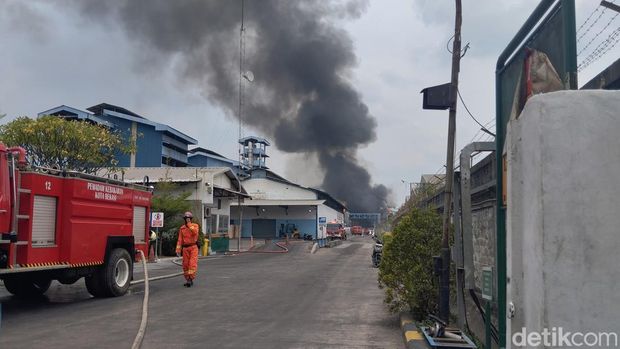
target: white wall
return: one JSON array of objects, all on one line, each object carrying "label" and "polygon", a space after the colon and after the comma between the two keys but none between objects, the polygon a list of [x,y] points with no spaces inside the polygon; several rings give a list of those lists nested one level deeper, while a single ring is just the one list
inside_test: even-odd
[{"label": "white wall", "polygon": [[213,178],[213,183],[217,186],[218,186],[222,188],[227,188],[232,189],[232,181],[225,174],[221,174],[216,176]]},{"label": "white wall", "polygon": [[250,196],[251,195],[254,199],[267,200],[316,200],[317,196],[315,192],[309,190],[263,178],[257,178],[255,179],[249,179],[242,182],[242,184]]},{"label": "white wall", "polygon": [[[251,207],[245,206],[243,209],[243,219],[286,219],[290,220],[297,219],[316,219],[316,211],[315,206],[289,206],[288,213],[287,215],[284,208],[277,206],[261,206],[258,210],[258,215],[256,207]],[[238,219],[238,208],[234,205],[231,209],[234,219]]]},{"label": "white wall", "polygon": [[508,322],[507,341],[524,326],[529,331],[541,331],[545,328],[563,327],[564,331],[581,332],[619,331],[618,322],[620,308],[620,91],[564,91],[533,97],[527,104],[520,118],[509,123],[506,150],[508,163],[507,204],[508,302],[513,302],[516,308],[515,318]]}]

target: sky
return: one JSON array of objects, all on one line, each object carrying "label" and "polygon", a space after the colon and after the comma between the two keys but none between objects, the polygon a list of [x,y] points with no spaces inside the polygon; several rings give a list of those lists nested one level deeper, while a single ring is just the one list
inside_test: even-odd
[{"label": "sky", "polygon": [[[231,158],[237,158],[239,123],[219,105],[205,98],[203,91],[179,78],[174,57],[168,62],[153,63],[149,48],[129,39],[119,26],[94,24],[92,19],[67,9],[67,0],[32,1],[0,0],[0,114],[7,114],[2,123],[24,115],[34,117],[40,112],[62,104],[82,109],[104,102],[122,106],[154,121],[167,124],[198,140],[200,145]],[[371,173],[373,184],[383,184],[391,190],[390,203],[398,208],[408,193],[408,184],[418,182],[422,174],[441,172],[445,162],[448,112],[423,110],[420,91],[426,87],[449,82],[451,58],[446,46],[454,31],[454,0],[369,0],[357,16],[344,16],[334,19],[336,26],[345,30],[351,40],[356,63],[346,78],[357,91],[377,123],[375,140],[357,150],[358,161]],[[471,46],[461,61],[459,89],[469,109],[481,123],[494,131],[494,67],[498,56],[539,2],[532,0],[463,0],[462,43]],[[620,24],[611,10],[603,13],[596,0],[576,0],[577,28],[589,18],[578,34],[579,63]],[[316,155],[290,154],[277,150],[277,144],[269,149],[268,167],[292,181],[309,186],[319,186],[322,179],[320,171],[307,164],[317,163]],[[490,140],[458,104],[456,152],[473,140]],[[620,44],[579,74],[580,85],[585,83],[620,56]],[[243,126],[242,135],[265,136],[258,130]],[[197,128],[196,119],[207,126]],[[252,83],[244,87],[252,94]]]}]

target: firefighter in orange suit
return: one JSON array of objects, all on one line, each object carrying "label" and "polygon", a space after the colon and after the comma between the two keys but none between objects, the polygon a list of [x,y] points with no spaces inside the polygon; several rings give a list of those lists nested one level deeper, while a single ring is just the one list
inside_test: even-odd
[{"label": "firefighter in orange suit", "polygon": [[198,253],[197,239],[199,238],[199,225],[195,223],[192,223],[193,216],[191,212],[186,212],[183,217],[185,223],[180,227],[178,237],[176,248],[176,254],[180,257],[182,253],[183,260],[182,264],[185,278],[186,280],[185,287],[189,287],[193,286],[193,280],[197,271]]}]

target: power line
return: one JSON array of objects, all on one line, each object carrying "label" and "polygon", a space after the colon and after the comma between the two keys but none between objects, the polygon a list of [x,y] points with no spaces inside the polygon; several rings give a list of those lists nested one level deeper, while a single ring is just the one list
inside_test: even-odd
[{"label": "power line", "polygon": [[462,97],[459,90],[457,88],[457,93],[460,100],[467,112],[474,121],[480,126],[482,131],[491,135],[495,137],[495,134],[490,131],[483,126],[473,115],[469,110]]}]

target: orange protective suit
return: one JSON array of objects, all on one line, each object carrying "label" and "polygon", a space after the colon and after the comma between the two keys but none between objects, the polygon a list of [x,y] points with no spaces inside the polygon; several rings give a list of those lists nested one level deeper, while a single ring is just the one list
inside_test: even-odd
[{"label": "orange protective suit", "polygon": [[176,253],[182,253],[182,257],[183,261],[182,265],[185,278],[189,281],[194,279],[197,270],[198,254],[198,248],[196,244],[199,234],[199,226],[195,223],[189,223],[189,227],[184,224],[180,227],[176,248]]}]

